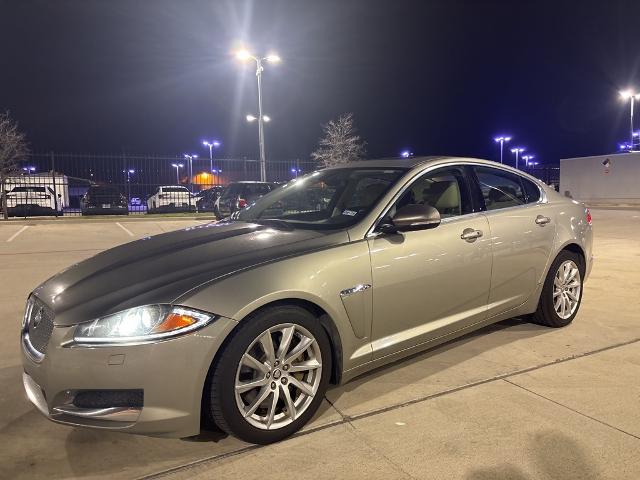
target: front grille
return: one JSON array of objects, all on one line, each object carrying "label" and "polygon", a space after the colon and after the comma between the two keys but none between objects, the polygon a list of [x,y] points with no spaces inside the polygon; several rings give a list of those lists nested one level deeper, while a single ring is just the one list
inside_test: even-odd
[{"label": "front grille", "polygon": [[54,312],[35,296],[30,299],[31,305],[28,306],[28,317],[26,327],[26,333],[28,333],[28,338],[29,342],[34,349],[43,355],[46,353],[49,340],[53,330]]},{"label": "front grille", "polygon": [[77,393],[74,398],[73,403],[76,407],[85,409],[108,408],[118,407],[141,408],[143,405],[143,390],[90,390]]}]

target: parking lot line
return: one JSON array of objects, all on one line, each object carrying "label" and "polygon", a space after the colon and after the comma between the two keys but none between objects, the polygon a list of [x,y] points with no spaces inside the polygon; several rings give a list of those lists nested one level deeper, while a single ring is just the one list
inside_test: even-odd
[{"label": "parking lot line", "polygon": [[116,222],[116,226],[117,225],[123,230],[130,236],[134,236],[134,234],[120,223],[121,222]]},{"label": "parking lot line", "polygon": [[5,241],[8,243],[12,242],[12,241],[28,228],[28,226],[26,225],[19,230],[9,238]]}]

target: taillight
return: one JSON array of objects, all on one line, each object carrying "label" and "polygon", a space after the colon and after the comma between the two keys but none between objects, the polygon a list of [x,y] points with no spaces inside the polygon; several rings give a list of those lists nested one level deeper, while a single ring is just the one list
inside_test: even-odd
[{"label": "taillight", "polygon": [[586,216],[586,220],[588,224],[588,225],[592,225],[592,217],[589,208],[586,208],[585,210]]},{"label": "taillight", "polygon": [[246,200],[241,198],[239,198],[238,201],[238,208],[245,208],[247,204]]}]

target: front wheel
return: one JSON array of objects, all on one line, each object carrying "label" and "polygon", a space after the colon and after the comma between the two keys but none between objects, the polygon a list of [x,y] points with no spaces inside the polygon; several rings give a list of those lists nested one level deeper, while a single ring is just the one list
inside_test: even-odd
[{"label": "front wheel", "polygon": [[331,369],[331,347],[326,333],[317,318],[307,311],[297,306],[280,306],[266,309],[244,320],[225,347],[214,369],[209,383],[210,413],[213,420],[219,427],[245,441],[260,444],[267,444],[281,440],[294,433],[308,422],[320,406],[329,382]]},{"label": "front wheel", "polygon": [[576,316],[580,306],[583,292],[583,281],[585,270],[584,262],[581,256],[573,252],[564,250],[555,259],[548,273],[543,288],[537,310],[533,315],[533,322],[550,327],[562,327],[571,323]]}]

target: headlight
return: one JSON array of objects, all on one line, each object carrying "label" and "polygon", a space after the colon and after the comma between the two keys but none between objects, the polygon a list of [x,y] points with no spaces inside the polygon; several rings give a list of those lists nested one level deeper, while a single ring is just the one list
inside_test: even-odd
[{"label": "headlight", "polygon": [[182,307],[173,307],[169,305],[148,305],[134,308],[78,325],[74,334],[74,341],[81,343],[113,343],[144,342],[179,335],[200,328],[214,319],[214,315]]}]

